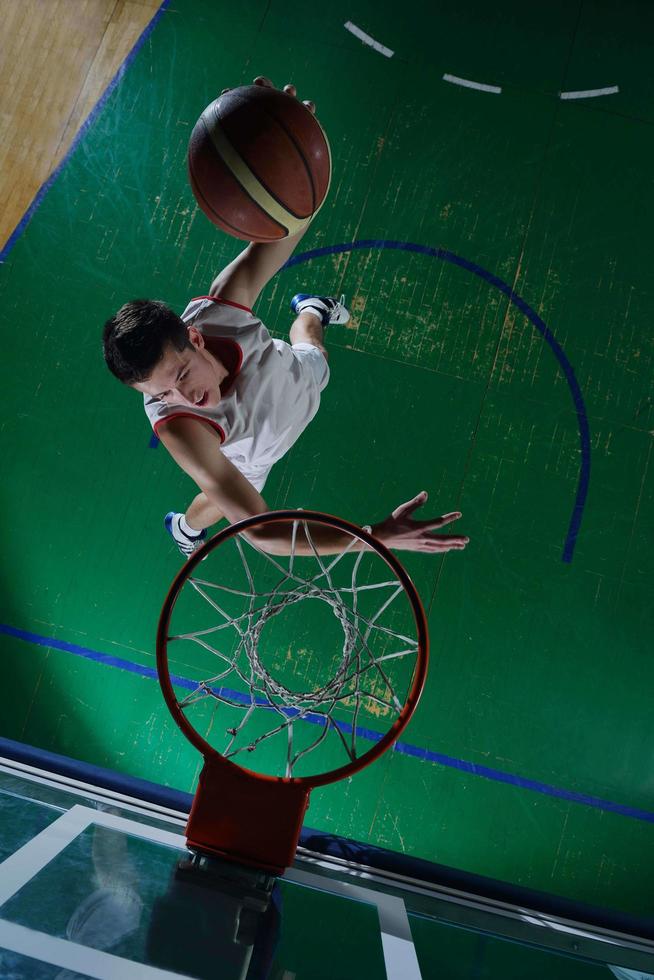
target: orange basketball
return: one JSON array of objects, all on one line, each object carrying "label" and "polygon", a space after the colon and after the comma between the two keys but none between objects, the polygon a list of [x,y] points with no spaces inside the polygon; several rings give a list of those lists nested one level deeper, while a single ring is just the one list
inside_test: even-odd
[{"label": "orange basketball", "polygon": [[320,208],[328,191],[331,174],[331,155],[327,138],[315,116],[293,96],[265,86],[251,85],[230,90],[211,103],[202,113],[191,134],[188,152],[188,169],[191,187],[198,204],[210,220],[224,231],[240,239],[257,242],[269,242],[282,239],[303,229]]}]

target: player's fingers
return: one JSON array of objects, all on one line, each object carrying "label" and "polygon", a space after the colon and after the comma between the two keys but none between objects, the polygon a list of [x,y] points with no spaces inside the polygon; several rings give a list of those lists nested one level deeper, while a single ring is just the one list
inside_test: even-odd
[{"label": "player's fingers", "polygon": [[414,526],[422,531],[434,531],[439,529],[448,524],[461,518],[462,514],[459,512],[452,512],[437,518],[433,518],[426,520],[416,520],[413,522]]},{"label": "player's fingers", "polygon": [[296,97],[297,93],[296,88],[292,83],[287,83],[284,87],[283,91],[291,96]]},{"label": "player's fingers", "polygon": [[447,541],[443,542],[433,542],[425,545],[418,550],[428,554],[435,554],[452,551],[453,550],[465,550],[466,547],[466,543],[454,541]]},{"label": "player's fingers", "polygon": [[274,85],[271,80],[264,76],[257,76],[254,80],[254,84],[263,86],[268,87],[273,87],[274,89]]},{"label": "player's fingers", "polygon": [[438,551],[456,549],[461,550],[465,548],[469,542],[469,538],[465,536],[435,536],[430,538],[426,542],[427,550],[431,550]]},{"label": "player's fingers", "polygon": [[434,528],[440,528],[461,518],[462,516],[461,512],[451,512],[444,515],[431,523]]},{"label": "player's fingers", "polygon": [[307,107],[309,111],[315,114],[315,108],[316,110],[315,104],[313,101],[309,100],[305,100],[304,102],[303,100],[303,105]]},{"label": "player's fingers", "polygon": [[401,505],[393,511],[392,515],[394,519],[405,517],[409,515],[426,501],[427,497],[427,491],[423,491],[417,495],[417,496]]}]

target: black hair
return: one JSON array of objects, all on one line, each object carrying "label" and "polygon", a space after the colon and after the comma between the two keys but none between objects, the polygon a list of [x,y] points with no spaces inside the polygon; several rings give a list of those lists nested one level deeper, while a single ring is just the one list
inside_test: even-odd
[{"label": "black hair", "polygon": [[103,350],[105,362],[112,373],[123,383],[130,384],[147,380],[163,356],[166,348],[170,343],[178,352],[191,346],[184,321],[163,302],[150,300],[134,300],[121,307],[116,314],[105,323],[103,331]]}]

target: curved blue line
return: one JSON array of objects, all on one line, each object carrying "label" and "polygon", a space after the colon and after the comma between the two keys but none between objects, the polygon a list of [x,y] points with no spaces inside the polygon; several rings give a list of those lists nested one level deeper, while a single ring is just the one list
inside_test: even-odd
[{"label": "curved blue line", "polygon": [[588,419],[582,394],[571,364],[551,331],[537,314],[508,284],[480,266],[447,250],[412,243],[389,240],[361,240],[350,243],[345,243],[314,249],[292,257],[283,268],[289,268],[314,258],[364,249],[389,249],[414,252],[442,260],[466,269],[498,289],[525,315],[546,341],[556,358],[569,386],[578,421],[581,456],[580,472],[575,501],[562,553],[562,562],[571,563],[581,523],[590,480],[590,433]]}]

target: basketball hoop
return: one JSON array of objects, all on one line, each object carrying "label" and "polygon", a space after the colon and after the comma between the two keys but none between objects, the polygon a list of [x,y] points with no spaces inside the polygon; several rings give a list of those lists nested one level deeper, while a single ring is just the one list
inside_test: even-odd
[{"label": "basketball hoop", "polygon": [[[292,862],[311,789],[351,776],[377,759],[395,742],[413,715],[424,685],[428,659],[428,634],[424,610],[413,583],[394,554],[367,531],[339,518],[315,511],[287,510],[262,514],[231,525],[212,538],[179,570],[163,606],[157,634],[157,667],[163,695],[177,725],[205,759],[187,829],[187,844],[193,849],[279,873]],[[265,552],[247,536],[252,529],[282,525],[288,529],[289,553],[281,557]],[[321,554],[315,539],[325,527],[341,532],[345,545],[337,554]],[[340,631],[338,641],[328,635]]]}]

